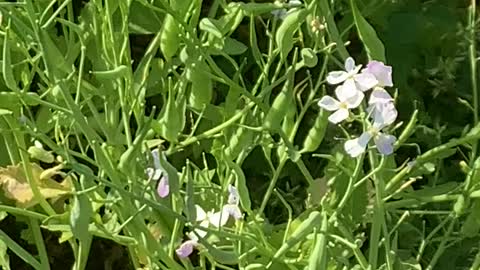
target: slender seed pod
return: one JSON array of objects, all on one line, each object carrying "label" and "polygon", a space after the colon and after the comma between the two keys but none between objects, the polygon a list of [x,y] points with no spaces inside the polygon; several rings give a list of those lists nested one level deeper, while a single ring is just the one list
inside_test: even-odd
[{"label": "slender seed pod", "polygon": [[319,113],[316,119],[314,124],[309,131],[303,143],[303,147],[302,152],[312,152],[316,150],[320,145],[323,140],[328,124],[328,114],[326,110],[320,109]]},{"label": "slender seed pod", "polygon": [[274,100],[272,105],[265,118],[263,126],[265,129],[272,130],[276,130],[280,128],[280,124],[284,116],[285,112],[291,105],[293,101],[294,97],[293,93],[294,89],[293,87],[294,81],[294,76],[295,72],[293,68],[291,68],[287,71],[288,75],[287,74],[288,78],[285,83],[281,91]]},{"label": "slender seed pod", "polygon": [[284,60],[292,49],[294,45],[294,35],[296,31],[305,20],[306,16],[308,15],[307,10],[303,9],[298,10],[293,12],[287,15],[280,26],[276,31],[275,40],[278,47],[280,51],[281,58]]}]

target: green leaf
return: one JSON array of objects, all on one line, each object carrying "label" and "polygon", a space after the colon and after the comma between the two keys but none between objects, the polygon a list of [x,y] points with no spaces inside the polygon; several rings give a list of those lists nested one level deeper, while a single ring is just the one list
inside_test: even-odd
[{"label": "green leaf", "polygon": [[9,257],[7,251],[8,249],[6,244],[0,237],[0,266],[1,266],[3,270],[10,270],[10,266]]},{"label": "green leaf", "polygon": [[220,30],[221,28],[216,20],[208,18],[204,18],[200,21],[199,28],[202,30],[209,33],[218,38],[222,39],[223,37],[222,31]]},{"label": "green leaf", "polygon": [[244,53],[248,48],[248,47],[241,42],[229,37],[227,37],[224,41],[223,51],[227,54],[230,55],[240,55]]},{"label": "green leaf", "polygon": [[366,20],[362,15],[359,10],[354,0],[350,0],[353,15],[355,24],[360,38],[364,44],[365,48],[370,59],[379,61],[386,62],[385,57],[385,50],[384,46],[382,42],[378,37],[375,30]]}]

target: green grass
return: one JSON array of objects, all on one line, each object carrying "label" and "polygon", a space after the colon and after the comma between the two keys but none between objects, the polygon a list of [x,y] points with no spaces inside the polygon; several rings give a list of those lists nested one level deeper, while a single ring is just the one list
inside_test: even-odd
[{"label": "green grass", "polygon": [[[480,269],[480,160],[478,142],[480,138],[477,51],[479,20],[475,1],[382,1],[343,1],[311,0],[290,7],[287,3],[166,0],[92,0],[0,2],[1,79],[0,84],[0,266],[4,269],[404,269]],[[348,56],[365,67],[370,60],[382,61],[393,69],[393,87],[387,87],[399,116],[381,131],[397,137],[392,155],[381,155],[371,141],[367,150],[354,159],[344,150],[344,143],[371,129],[366,100],[341,124],[332,124],[326,119],[332,114],[320,108],[318,102],[327,95],[335,97],[335,87],[326,81],[329,72],[342,70]],[[223,226],[206,225],[195,205],[199,205],[213,221],[211,212],[238,205],[243,217],[237,220],[231,217]],[[157,190],[161,177],[148,177],[147,168],[157,169],[170,184],[167,197]],[[181,259],[175,251],[189,238],[197,241],[192,255]],[[273,15],[272,10],[289,9],[285,19]],[[239,197],[232,202],[229,185],[237,187]],[[158,164],[150,152],[156,148],[160,152]]]}]

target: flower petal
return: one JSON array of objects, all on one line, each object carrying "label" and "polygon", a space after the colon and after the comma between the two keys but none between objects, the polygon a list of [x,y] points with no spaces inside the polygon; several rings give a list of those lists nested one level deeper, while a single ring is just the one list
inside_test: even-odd
[{"label": "flower petal", "polygon": [[334,111],[339,109],[339,107],[340,103],[338,101],[331,97],[327,95],[325,96],[322,97],[322,98],[318,103],[319,106],[324,109],[330,111]]},{"label": "flower petal", "polygon": [[206,213],[201,206],[197,205],[195,205],[196,213],[196,221],[199,222],[197,221],[202,221],[207,220],[207,215]]},{"label": "flower petal", "polygon": [[155,169],[161,169],[159,153],[159,150],[157,149],[152,150],[151,152],[153,159],[153,164]]},{"label": "flower petal", "polygon": [[365,150],[371,137],[370,133],[366,132],[364,132],[360,137],[350,140],[346,141],[344,145],[344,148],[347,153],[352,157],[356,157],[363,153]]},{"label": "flower petal", "polygon": [[381,129],[391,124],[396,120],[398,113],[393,103],[389,102],[390,103],[380,103],[372,104],[371,109],[372,116],[373,120],[373,124],[376,128]]},{"label": "flower petal", "polygon": [[163,198],[167,197],[169,194],[169,185],[168,176],[165,175],[161,177],[159,183],[157,187],[157,192],[160,197]]},{"label": "flower petal", "polygon": [[364,98],[364,96],[363,92],[357,91],[357,93],[353,96],[346,99],[345,102],[347,104],[347,108],[352,109],[358,107],[361,103]]},{"label": "flower petal", "polygon": [[198,245],[196,241],[190,240],[188,240],[183,243],[182,243],[178,249],[176,249],[176,253],[178,257],[183,259],[184,258],[188,257],[193,251],[193,248]]},{"label": "flower petal", "polygon": [[370,61],[367,65],[366,71],[374,75],[378,81],[379,86],[385,86],[389,87],[393,86],[392,77],[392,68],[391,66],[387,66],[383,63],[378,61]]},{"label": "flower petal", "polygon": [[348,118],[349,114],[349,112],[347,109],[341,108],[328,117],[328,120],[333,123],[336,124]]},{"label": "flower petal", "polygon": [[[352,97],[353,96],[359,91],[360,91],[357,86],[353,78],[348,78],[341,86],[341,88],[338,88],[338,86],[336,90],[337,98],[342,102],[341,97],[344,98]],[[337,93],[337,90],[338,91],[340,92]]]},{"label": "flower petal", "polygon": [[[195,232],[199,237],[204,238],[207,234],[208,232],[205,230],[198,228],[199,229],[195,229]],[[208,228],[210,223],[209,219],[204,219],[206,220],[201,221],[199,225],[199,226],[204,228]],[[193,240],[198,240],[198,237],[194,234],[192,232],[192,234],[194,237],[195,238],[189,237]]]},{"label": "flower petal", "polygon": [[374,141],[377,148],[380,153],[384,155],[389,155],[393,153],[393,145],[396,140],[395,136],[384,134],[379,132],[374,138]]},{"label": "flower petal", "polygon": [[347,72],[343,71],[331,71],[333,72],[329,72],[326,79],[329,84],[333,84],[333,85],[341,83],[346,80],[349,76],[349,75]]},{"label": "flower petal", "polygon": [[372,88],[376,85],[378,84],[378,82],[374,75],[370,74],[371,73],[362,72],[362,73],[354,75],[354,79],[357,85],[357,88],[362,91],[366,91]]},{"label": "flower petal", "polygon": [[352,57],[348,57],[345,61],[345,65],[344,66],[346,71],[349,72],[353,71],[355,68],[355,62],[353,58]]},{"label": "flower petal", "polygon": [[393,99],[388,92],[384,89],[380,87],[375,87],[370,96],[368,103],[369,104],[384,103],[393,102]]},{"label": "flower petal", "polygon": [[228,213],[223,211],[220,211],[209,215],[209,223],[218,228],[224,226],[228,221],[229,215]]},{"label": "flower petal", "polygon": [[223,207],[223,209],[224,215],[231,216],[236,220],[238,220],[242,219],[242,213],[240,209],[237,205],[232,204],[228,204]]},{"label": "flower petal", "polygon": [[239,201],[239,196],[238,191],[233,185],[229,184],[228,188],[229,194],[228,200],[228,204],[237,205],[238,205]]}]

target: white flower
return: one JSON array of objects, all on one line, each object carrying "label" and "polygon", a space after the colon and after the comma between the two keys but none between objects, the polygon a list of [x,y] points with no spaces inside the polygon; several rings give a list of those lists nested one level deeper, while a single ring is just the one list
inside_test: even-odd
[{"label": "white flower", "polygon": [[394,99],[391,96],[385,89],[379,87],[375,87],[373,91],[371,93],[368,103],[371,106],[375,104],[377,104],[388,103],[393,102]]},{"label": "white flower", "polygon": [[345,142],[344,147],[345,151],[352,157],[356,157],[364,152],[370,140],[373,138],[377,149],[382,155],[389,155],[393,153],[393,145],[396,140],[394,136],[382,133],[381,130],[395,121],[398,113],[392,102],[387,103],[380,103],[374,104],[372,115],[373,119],[373,125],[359,137]]},{"label": "white flower", "polygon": [[169,181],[168,176],[167,174],[163,172],[160,162],[159,150],[158,149],[154,149],[151,153],[153,158],[153,168],[149,166],[146,170],[147,176],[148,174],[149,179],[156,180],[160,180],[157,186],[157,193],[159,197],[164,198],[168,196],[169,194]]},{"label": "white flower", "polygon": [[146,172],[149,178],[153,180],[159,180],[162,174],[162,171],[160,163],[159,150],[157,149],[155,149],[151,151],[151,153],[153,160],[153,167],[148,167],[146,170]]},{"label": "white flower", "polygon": [[338,86],[335,91],[336,97],[339,99],[337,100],[327,95],[323,97],[318,103],[319,106],[326,110],[331,111],[336,111],[328,117],[329,121],[336,124],[348,118],[349,114],[349,109],[352,109],[358,107],[362,101],[364,97],[363,93],[359,91],[355,91],[353,95],[350,95],[350,91],[346,90],[344,86]]},{"label": "white flower", "polygon": [[350,57],[345,60],[345,71],[335,71],[329,72],[326,79],[328,83],[334,85],[339,84],[343,82],[343,86],[348,96],[353,96],[358,91],[367,91],[379,83],[373,74],[367,72],[363,72],[358,74],[362,66],[361,65],[355,66],[355,62],[353,58]]}]

